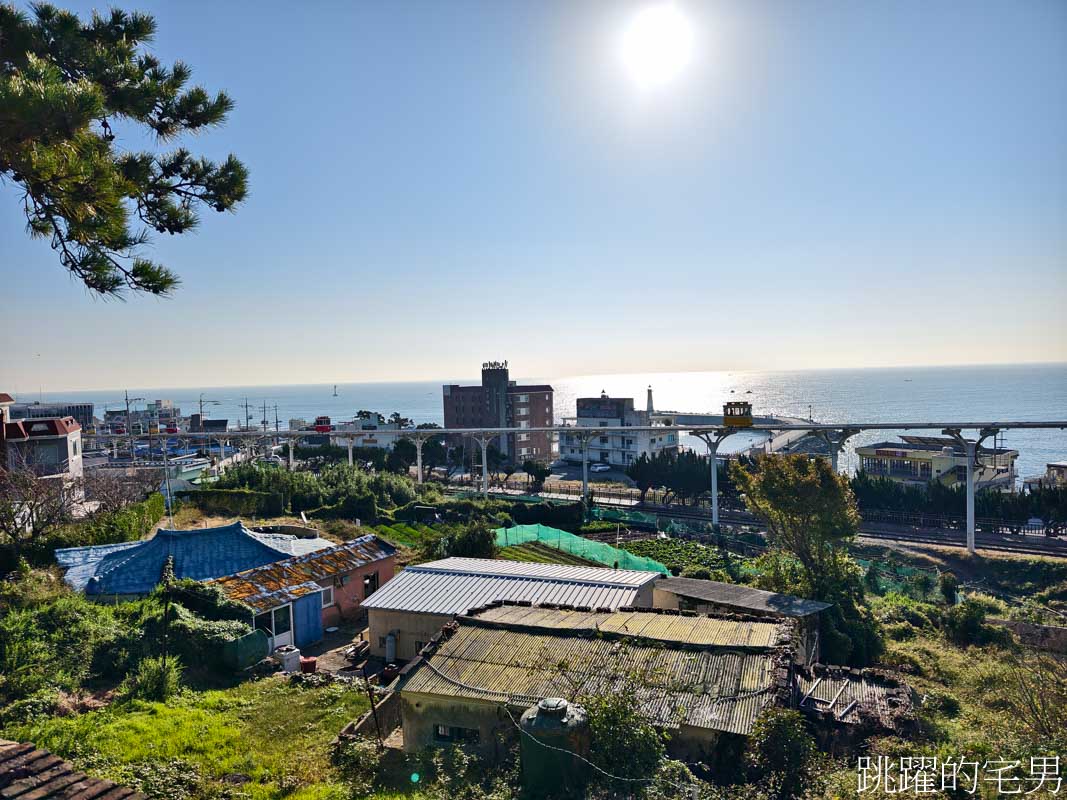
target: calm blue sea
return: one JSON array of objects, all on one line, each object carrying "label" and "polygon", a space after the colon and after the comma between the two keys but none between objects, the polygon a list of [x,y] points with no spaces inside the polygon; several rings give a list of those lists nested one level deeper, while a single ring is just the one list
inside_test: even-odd
[{"label": "calm blue sea", "polygon": [[[513,378],[523,382],[549,382],[554,386],[556,420],[575,414],[575,398],[607,392],[613,396],[633,396],[638,407],[644,408],[647,386],[652,386],[657,410],[719,412],[725,400],[742,399],[752,402],[756,413],[798,416],[829,422],[1044,420],[1067,420],[1067,364],[1040,365],[755,372],[742,371],[620,374],[560,377],[525,376],[513,371]],[[222,404],[204,408],[209,415],[243,422],[245,398],[252,407],[253,425],[263,418],[263,403],[272,426],[276,407],[283,429],[291,418],[311,419],[323,413],[336,420],[350,419],[358,409],[398,412],[419,422],[442,422],[441,383],[476,383],[478,379],[448,379],[432,382],[338,384],[335,398],[332,384],[279,386],[130,389],[130,396],[172,400],[187,414],[195,411],[202,391],[205,400],[217,400]],[[1023,476],[1041,473],[1048,461],[1067,459],[1067,431],[1008,431],[1003,438],[1004,445],[1020,450],[1018,473]],[[124,390],[46,393],[43,400],[94,401],[99,417],[106,408],[120,408]],[[864,433],[851,440],[852,445],[896,438],[891,432]],[[850,449],[841,464],[854,469],[855,455]],[[744,444],[742,437],[734,437],[735,448]]]}]

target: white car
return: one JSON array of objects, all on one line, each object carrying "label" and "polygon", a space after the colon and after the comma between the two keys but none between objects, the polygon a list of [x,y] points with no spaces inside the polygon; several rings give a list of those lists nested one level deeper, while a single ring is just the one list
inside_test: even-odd
[{"label": "white car", "polygon": [[612,469],[611,465],[604,463],[597,463],[590,466],[590,471],[595,473],[606,472],[610,471]]}]

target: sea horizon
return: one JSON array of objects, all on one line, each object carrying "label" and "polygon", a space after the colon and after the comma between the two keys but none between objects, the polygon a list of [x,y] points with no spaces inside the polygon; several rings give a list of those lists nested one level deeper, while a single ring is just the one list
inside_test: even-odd
[{"label": "sea horizon", "polygon": [[[744,370],[610,373],[552,377],[511,374],[519,382],[548,382],[554,387],[554,413],[557,424],[575,413],[575,399],[605,393],[617,397],[633,397],[637,408],[645,408],[647,387],[652,386],[656,410],[718,413],[727,400],[749,400],[758,415],[809,417],[821,422],[936,422],[1053,421],[1067,417],[1067,362],[1020,364],[772,370]],[[130,397],[172,400],[185,416],[197,410],[202,393],[207,417],[228,419],[231,425],[246,423],[288,429],[290,420],[311,421],[322,414],[336,421],[351,419],[360,408],[388,415],[395,411],[417,423],[443,423],[442,385],[448,383],[478,383],[479,377],[434,380],[337,383],[337,397],[333,393],[334,383],[145,388],[130,389]],[[1044,472],[1045,464],[1067,458],[1067,430],[1011,430],[998,439],[998,443],[1020,451],[1016,469],[1021,478]],[[43,401],[93,402],[98,418],[108,409],[124,408],[124,390],[43,392]],[[856,468],[854,446],[894,440],[902,431],[865,431],[850,440],[840,463],[849,472]],[[735,436],[725,442],[722,452],[736,451],[751,443],[751,437]],[[683,437],[683,443],[702,452],[703,444],[691,437]],[[38,396],[22,394],[19,402],[32,402]],[[143,408],[144,400],[131,407]]]}]

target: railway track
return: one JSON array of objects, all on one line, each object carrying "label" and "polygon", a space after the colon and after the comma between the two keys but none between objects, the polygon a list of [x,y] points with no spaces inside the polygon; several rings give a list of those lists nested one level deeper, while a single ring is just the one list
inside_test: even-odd
[{"label": "railway track", "polygon": [[[966,536],[964,531],[898,526],[886,523],[860,522],[860,537],[875,540],[898,542],[902,544],[928,544],[966,549]],[[1024,534],[1014,535],[976,533],[976,548],[1028,555],[1040,555],[1067,558],[1067,539]],[[628,505],[624,506],[609,502],[593,502],[597,505],[609,508],[621,508],[666,516],[678,519],[710,522],[710,513],[703,509],[681,506],[669,506],[648,504],[637,507]],[[758,525],[759,521],[747,512],[732,510],[721,510],[720,523],[737,525]]]}]

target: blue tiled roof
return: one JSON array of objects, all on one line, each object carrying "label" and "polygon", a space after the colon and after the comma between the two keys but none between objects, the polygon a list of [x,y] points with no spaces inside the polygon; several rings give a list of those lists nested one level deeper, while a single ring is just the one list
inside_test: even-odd
[{"label": "blue tiled roof", "polygon": [[160,529],[152,539],[123,544],[59,549],[55,552],[57,563],[69,568],[64,578],[71,586],[90,595],[137,595],[149,593],[158,583],[168,557],[173,556],[175,577],[206,580],[265,565],[293,556],[331,546],[329,541],[317,538],[306,539],[280,534],[266,534],[250,531],[238,522],[227,526],[179,531]]}]

